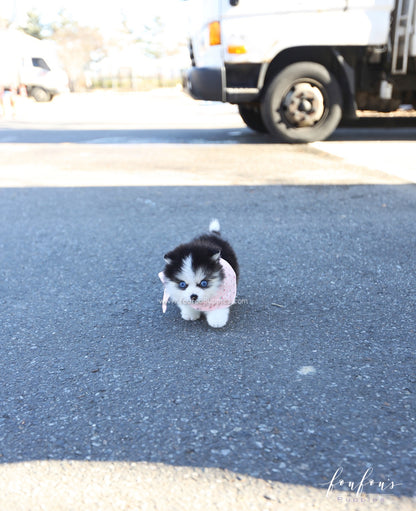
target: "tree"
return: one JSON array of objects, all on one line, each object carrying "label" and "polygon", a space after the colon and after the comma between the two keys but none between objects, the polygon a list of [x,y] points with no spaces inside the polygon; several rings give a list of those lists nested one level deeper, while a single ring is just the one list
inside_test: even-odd
[{"label": "tree", "polygon": [[8,27],[9,25],[9,21],[7,19],[0,17],[0,29],[4,29]]},{"label": "tree", "polygon": [[157,59],[164,55],[164,47],[163,36],[165,27],[162,19],[158,15],[150,23],[143,26],[143,35],[136,40],[143,44],[147,56]]},{"label": "tree", "polygon": [[48,25],[43,25],[41,21],[40,14],[36,10],[32,10],[27,13],[27,17],[26,26],[20,28],[22,29],[25,33],[38,39],[43,39],[45,33],[48,29]]},{"label": "tree", "polygon": [[59,21],[51,26],[52,32],[51,38],[57,43],[59,56],[65,70],[69,77],[71,91],[82,89],[85,85],[85,79],[84,72],[90,62],[99,59],[104,55],[103,45],[103,38],[99,29],[80,25],[69,17],[65,11],[61,11]]}]

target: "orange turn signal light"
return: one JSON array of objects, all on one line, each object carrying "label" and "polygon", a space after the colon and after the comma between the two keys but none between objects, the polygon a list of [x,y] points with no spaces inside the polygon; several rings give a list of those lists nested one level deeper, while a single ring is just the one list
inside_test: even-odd
[{"label": "orange turn signal light", "polygon": [[232,45],[228,46],[228,53],[231,54],[243,54],[247,53],[247,51],[244,45]]},{"label": "orange turn signal light", "polygon": [[210,46],[219,45],[221,44],[221,32],[220,23],[219,21],[215,21],[209,24],[209,42]]}]

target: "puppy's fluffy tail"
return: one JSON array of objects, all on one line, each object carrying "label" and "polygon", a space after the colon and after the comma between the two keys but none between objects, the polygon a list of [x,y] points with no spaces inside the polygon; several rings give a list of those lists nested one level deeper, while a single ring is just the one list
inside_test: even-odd
[{"label": "puppy's fluffy tail", "polygon": [[219,236],[221,235],[220,230],[220,224],[218,220],[219,219],[212,219],[209,225],[209,232],[210,232]]}]

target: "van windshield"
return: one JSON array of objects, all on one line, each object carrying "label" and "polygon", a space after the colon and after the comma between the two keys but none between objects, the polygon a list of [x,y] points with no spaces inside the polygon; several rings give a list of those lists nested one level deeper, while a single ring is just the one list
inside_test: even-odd
[{"label": "van windshield", "polygon": [[48,65],[43,58],[32,58],[32,64],[34,67],[38,67],[44,69],[48,71],[50,71],[50,69]]}]

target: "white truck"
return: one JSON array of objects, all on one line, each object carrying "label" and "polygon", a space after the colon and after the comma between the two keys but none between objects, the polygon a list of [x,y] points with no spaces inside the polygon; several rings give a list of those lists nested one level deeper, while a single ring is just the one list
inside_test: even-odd
[{"label": "white truck", "polygon": [[416,23],[415,0],[190,0],[192,11],[191,17],[190,50],[192,65],[184,74],[184,88],[196,99],[220,101],[238,105],[239,113],[246,124],[254,130],[271,134],[274,138],[288,142],[302,143],[326,139],[335,130],[342,118],[354,118],[357,109],[384,111],[395,110],[401,103],[416,105]]},{"label": "white truck", "polygon": [[26,87],[28,96],[32,96],[36,101],[43,102],[50,101],[57,94],[68,91],[68,78],[65,72],[58,67],[55,51],[50,42],[42,41],[14,29],[0,29],[0,87],[17,89],[22,86]]}]

